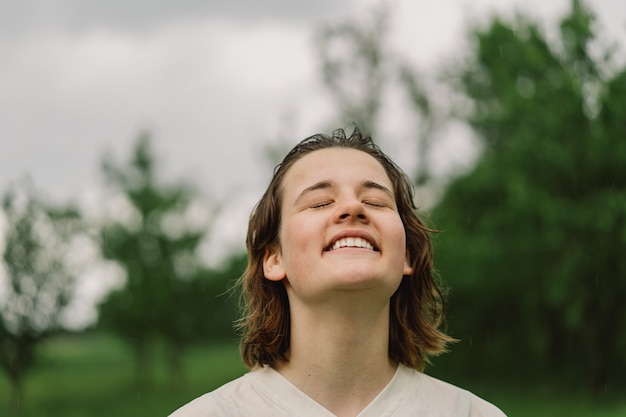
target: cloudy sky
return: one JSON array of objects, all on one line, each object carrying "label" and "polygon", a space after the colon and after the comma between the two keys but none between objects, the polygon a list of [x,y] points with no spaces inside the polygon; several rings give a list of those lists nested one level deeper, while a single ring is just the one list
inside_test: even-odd
[{"label": "cloudy sky", "polygon": [[[231,202],[233,209],[222,215],[215,230],[219,240],[213,248],[226,248],[223,239],[242,247],[247,214],[267,182],[270,166],[261,155],[265,146],[279,138],[293,143],[326,127],[333,118],[333,106],[321,85],[312,34],[323,24],[363,17],[371,5],[381,0],[328,0],[306,1],[280,0],[134,0],[125,2],[70,0],[1,1],[0,6],[0,192],[24,175],[29,175],[36,186],[54,198],[97,201],[102,182],[99,165],[104,152],[111,152],[118,160],[127,158],[132,143],[143,130],[150,133],[167,178],[189,180],[214,199]],[[392,47],[413,60],[424,71],[433,70],[441,60],[459,54],[466,45],[464,34],[467,22],[483,20],[493,13],[510,14],[519,9],[543,22],[553,22],[567,10],[570,0],[444,0],[440,1],[390,0],[395,10],[393,18]],[[587,0],[598,15],[606,37],[626,45],[626,7],[623,0]],[[454,165],[468,152],[453,134],[439,155],[441,166]],[[389,152],[409,171],[414,158],[391,140]],[[395,136],[392,116],[384,130]]]},{"label": "cloudy sky", "polygon": [[[34,0],[26,2],[2,2],[0,9],[0,191],[21,176],[29,174],[37,186],[51,194],[71,197],[95,190],[102,182],[98,166],[105,150],[123,159],[140,131],[150,131],[165,171],[173,178],[189,178],[205,191],[219,197],[231,194],[228,190],[259,189],[267,181],[268,162],[259,156],[266,143],[277,137],[299,140],[326,126],[333,110],[322,89],[311,35],[321,24],[362,16],[373,0],[321,0],[316,2],[231,0],[181,0],[174,2],[139,0],[120,2],[69,0]],[[465,21],[483,18],[496,10],[504,14],[518,8],[543,19],[561,15],[570,1],[447,0],[438,2],[395,0],[394,48],[415,59],[420,67],[427,67],[452,54],[463,45]],[[621,0],[590,1],[613,38],[626,39],[626,7]]]}]

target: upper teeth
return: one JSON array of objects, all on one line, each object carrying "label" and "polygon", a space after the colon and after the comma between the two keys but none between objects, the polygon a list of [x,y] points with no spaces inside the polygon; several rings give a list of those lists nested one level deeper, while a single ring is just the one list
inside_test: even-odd
[{"label": "upper teeth", "polygon": [[356,237],[348,237],[337,240],[332,247],[331,250],[335,250],[344,247],[354,247],[365,248],[370,250],[374,249],[372,245],[366,240],[362,238]]}]

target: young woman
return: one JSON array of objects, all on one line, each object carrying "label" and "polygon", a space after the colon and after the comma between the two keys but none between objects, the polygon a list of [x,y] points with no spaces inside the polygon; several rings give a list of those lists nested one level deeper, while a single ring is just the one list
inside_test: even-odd
[{"label": "young woman", "polygon": [[429,356],[441,353],[452,339],[438,329],[444,315],[443,298],[432,276],[433,253],[428,229],[417,217],[412,185],[405,173],[368,138],[356,129],[348,138],[341,129],[331,135],[316,135],[302,141],[291,150],[276,169],[267,190],[251,214],[247,236],[248,266],[240,280],[244,298],[244,315],[240,323],[243,334],[241,345],[243,361],[251,369],[247,374],[191,402],[174,413],[173,417],[226,416],[356,416],[362,417],[403,416],[498,417],[505,415],[493,405],[468,392],[422,373]]}]

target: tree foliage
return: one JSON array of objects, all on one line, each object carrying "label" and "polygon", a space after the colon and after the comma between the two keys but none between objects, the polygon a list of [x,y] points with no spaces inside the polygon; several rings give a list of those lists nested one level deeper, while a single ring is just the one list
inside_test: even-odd
[{"label": "tree foliage", "polygon": [[[385,106],[389,105],[391,99],[395,99],[409,112],[411,119],[418,122],[407,135],[415,141],[417,165],[414,176],[416,185],[420,187],[432,188],[434,183],[429,162],[435,135],[445,123],[445,114],[437,104],[432,91],[434,81],[419,71],[416,66],[390,46],[390,37],[393,26],[393,9],[387,2],[376,5],[363,19],[352,19],[323,25],[317,32],[317,53],[321,63],[321,71],[323,83],[338,108],[338,123],[356,123],[364,133],[371,135],[380,143],[386,141],[381,134],[381,126],[385,124]],[[333,121],[333,126],[337,126],[337,121]]]},{"label": "tree foliage", "polygon": [[389,83],[394,71],[390,52],[386,46],[389,26],[389,11],[385,6],[380,6],[371,13],[371,19],[366,22],[353,21],[324,25],[317,32],[317,52],[321,62],[322,79],[333,99],[339,108],[339,120],[347,120],[357,123],[365,133],[376,133],[383,94]]},{"label": "tree foliage", "polygon": [[609,54],[592,54],[596,33],[593,14],[581,1],[573,0],[571,12],[561,21],[558,41],[549,42],[536,23],[520,15],[514,23],[495,18],[488,27],[475,29],[476,55],[463,67],[458,88],[466,94],[472,104],[460,110],[484,142],[486,151],[473,171],[451,183],[434,214],[435,221],[442,230],[437,249],[439,269],[452,285],[450,326],[465,343],[461,347],[471,371],[496,367],[510,371],[545,370],[567,372],[586,379],[595,390],[612,380],[624,383],[626,336],[621,328],[626,319],[626,305],[621,301],[626,295],[626,182],[626,68],[616,70]]},{"label": "tree foliage", "polygon": [[101,307],[102,324],[111,329],[132,347],[136,359],[138,384],[150,385],[152,377],[154,345],[161,341],[165,346],[172,384],[178,387],[183,381],[181,360],[184,350],[196,342],[224,337],[223,323],[216,328],[216,318],[211,316],[211,305],[220,301],[215,299],[216,293],[224,292],[223,283],[216,274],[201,265],[198,248],[206,232],[206,226],[193,226],[190,218],[190,209],[195,195],[191,189],[181,184],[167,185],[159,182],[157,171],[148,136],[144,135],[137,141],[131,162],[126,166],[117,166],[108,159],[103,166],[106,176],[113,186],[124,195],[130,203],[134,221],[128,222],[112,221],[101,230],[103,256],[119,263],[125,270],[127,279],[124,287],[111,293]]},{"label": "tree foliage", "polygon": [[78,212],[73,207],[57,207],[43,201],[28,182],[21,187],[19,192],[11,190],[3,195],[2,206],[8,225],[4,239],[3,262],[5,274],[0,291],[0,365],[9,378],[13,388],[12,402],[16,408],[21,405],[23,380],[35,363],[37,347],[49,337],[64,328],[63,313],[75,294],[76,278],[75,272],[68,265],[66,254],[75,237],[83,230]]}]

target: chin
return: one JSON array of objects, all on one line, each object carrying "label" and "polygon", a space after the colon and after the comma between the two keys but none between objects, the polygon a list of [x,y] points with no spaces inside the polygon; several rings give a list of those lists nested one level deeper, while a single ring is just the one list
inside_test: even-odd
[{"label": "chin", "polygon": [[342,289],[349,290],[379,290],[383,292],[389,292],[389,298],[396,290],[400,284],[402,276],[396,280],[391,280],[387,277],[383,277],[371,275],[371,269],[368,274],[364,274],[363,271],[354,271],[345,273],[335,281]]}]

